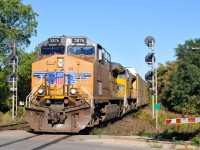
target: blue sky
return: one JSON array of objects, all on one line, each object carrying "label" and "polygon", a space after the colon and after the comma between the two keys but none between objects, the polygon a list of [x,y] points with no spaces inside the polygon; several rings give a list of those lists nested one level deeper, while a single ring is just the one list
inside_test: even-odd
[{"label": "blue sky", "polygon": [[155,53],[156,51],[156,61],[163,64],[167,61],[176,60],[174,48],[176,48],[178,44],[183,44],[186,40],[191,39],[200,38],[200,0],[146,0],[65,0],[23,0],[24,5],[31,4],[35,12],[39,14],[37,18],[38,23],[37,36],[31,38],[31,44],[27,49],[28,52],[33,50],[39,43],[54,35],[70,35],[68,36],[77,35],[82,35],[86,36],[93,41],[103,46],[111,55],[112,61],[121,63],[124,67],[134,67],[139,74],[144,78],[145,73],[151,68],[143,60],[150,50],[144,43],[145,36],[153,36],[156,41]]}]

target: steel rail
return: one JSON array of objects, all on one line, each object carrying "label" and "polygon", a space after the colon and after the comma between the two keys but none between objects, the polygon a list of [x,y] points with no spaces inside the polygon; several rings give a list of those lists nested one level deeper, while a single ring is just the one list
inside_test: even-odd
[{"label": "steel rail", "polygon": [[61,138],[57,139],[53,141],[40,146],[33,149],[31,150],[41,150],[42,149],[50,146],[60,142],[61,141],[68,138],[72,137],[74,135],[69,135],[65,136]]},{"label": "steel rail", "polygon": [[1,145],[0,144],[0,148],[3,147],[8,146],[8,145],[16,143],[27,140],[35,137],[40,136],[41,135],[34,135],[29,137],[28,137],[14,141],[8,142],[9,143],[5,143]]}]

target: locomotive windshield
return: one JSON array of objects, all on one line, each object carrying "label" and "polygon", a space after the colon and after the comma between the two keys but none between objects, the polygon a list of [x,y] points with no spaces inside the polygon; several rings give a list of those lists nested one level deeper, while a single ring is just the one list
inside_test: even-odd
[{"label": "locomotive windshield", "polygon": [[43,46],[41,47],[41,51],[40,55],[47,55],[60,54],[64,54],[64,46]]},{"label": "locomotive windshield", "polygon": [[79,55],[94,56],[95,55],[95,51],[94,47],[90,46],[83,46],[85,47],[77,46],[69,46],[67,52],[68,54]]}]

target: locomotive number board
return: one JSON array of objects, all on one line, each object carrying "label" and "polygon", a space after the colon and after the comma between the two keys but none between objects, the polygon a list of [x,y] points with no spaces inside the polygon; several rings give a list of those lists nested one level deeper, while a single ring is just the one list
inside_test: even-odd
[{"label": "locomotive number board", "polygon": [[49,44],[56,44],[60,43],[60,38],[49,38],[48,40]]},{"label": "locomotive number board", "polygon": [[72,38],[72,43],[86,43],[86,39],[84,38]]}]

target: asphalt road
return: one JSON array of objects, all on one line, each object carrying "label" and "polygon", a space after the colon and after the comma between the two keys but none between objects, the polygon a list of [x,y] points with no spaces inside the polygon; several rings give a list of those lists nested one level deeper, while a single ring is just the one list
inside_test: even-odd
[{"label": "asphalt road", "polygon": [[78,135],[56,134],[36,134],[20,130],[8,130],[6,131],[1,131],[0,134],[0,150],[37,150],[41,149],[48,150],[147,150],[170,149],[175,149],[175,147],[170,145],[164,145],[160,143],[151,142],[147,142],[147,140],[140,137],[126,137],[106,136],[84,135]]}]

